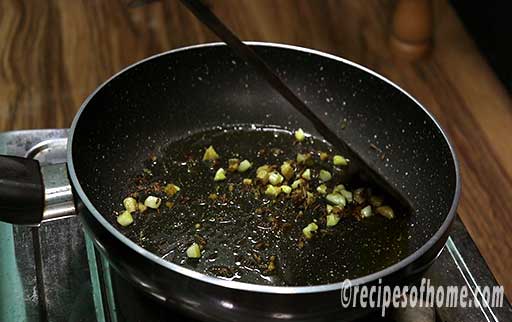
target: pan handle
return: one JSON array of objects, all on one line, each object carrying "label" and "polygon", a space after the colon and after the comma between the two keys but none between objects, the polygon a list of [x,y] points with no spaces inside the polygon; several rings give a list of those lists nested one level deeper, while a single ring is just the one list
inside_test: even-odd
[{"label": "pan handle", "polygon": [[75,208],[72,191],[67,172],[67,168],[65,163],[41,166],[37,160],[14,156],[0,155],[0,221],[21,225],[37,226],[44,221],[75,215]]},{"label": "pan handle", "polygon": [[0,156],[0,220],[10,223],[28,225],[35,225],[41,222],[44,209],[44,189],[39,162],[35,160],[31,159],[13,156]]}]

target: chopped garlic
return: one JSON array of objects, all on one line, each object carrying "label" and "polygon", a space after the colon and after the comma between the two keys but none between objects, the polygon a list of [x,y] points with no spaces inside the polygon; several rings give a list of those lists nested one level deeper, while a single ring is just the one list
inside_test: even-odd
[{"label": "chopped garlic", "polygon": [[344,196],[338,193],[331,193],[326,196],[326,200],[330,203],[334,205],[343,207],[346,205],[346,201]]},{"label": "chopped garlic", "polygon": [[281,190],[281,187],[276,187],[272,185],[267,185],[267,187],[264,193],[268,196],[271,197],[275,198],[276,197],[280,194]]},{"label": "chopped garlic", "polygon": [[307,153],[306,154],[298,153],[296,159],[296,160],[298,164],[304,164],[310,159],[311,155]]},{"label": "chopped garlic", "polygon": [[268,165],[264,165],[259,167],[258,167],[256,171],[256,178],[260,180],[263,184],[266,184],[268,182],[271,169],[272,168]]},{"label": "chopped garlic", "polygon": [[127,210],[117,217],[117,221],[121,226],[125,227],[133,223],[133,218],[131,214],[128,210]]},{"label": "chopped garlic", "polygon": [[291,193],[292,189],[290,186],[286,185],[282,185],[281,188],[282,192],[286,194],[287,194]]},{"label": "chopped garlic", "polygon": [[181,188],[173,184],[167,184],[164,188],[163,192],[167,194],[167,195],[172,197],[173,196],[178,192],[182,189]]},{"label": "chopped garlic", "polygon": [[214,146],[209,146],[205,151],[203,158],[203,161],[215,160],[219,158],[219,156],[213,147]]},{"label": "chopped garlic", "polygon": [[313,232],[316,232],[318,229],[318,225],[315,223],[310,223],[302,230],[304,235],[307,239],[311,239],[313,236]]},{"label": "chopped garlic", "polygon": [[305,135],[304,131],[300,128],[299,129],[295,131],[294,135],[297,141],[301,142],[302,141],[305,139]]},{"label": "chopped garlic", "polygon": [[306,194],[307,198],[306,196],[306,205],[311,205],[315,202],[316,198],[315,198],[314,194],[308,191]]},{"label": "chopped garlic", "polygon": [[187,248],[186,253],[187,257],[196,259],[201,257],[201,251],[200,246],[196,243],[194,242],[192,245]]},{"label": "chopped garlic", "polygon": [[292,178],[294,174],[294,170],[290,163],[291,162],[286,161],[281,165],[280,170],[282,175],[288,180]]},{"label": "chopped garlic", "polygon": [[353,197],[352,192],[351,192],[347,190],[341,190],[340,193],[346,198],[347,202],[352,203],[353,199]]},{"label": "chopped garlic", "polygon": [[348,160],[343,157],[344,156],[339,155],[335,155],[333,158],[333,164],[337,166],[346,166],[348,164]]},{"label": "chopped garlic", "polygon": [[149,196],[145,199],[144,204],[145,206],[150,208],[155,209],[159,208],[160,205],[162,200],[160,198],[153,196]]},{"label": "chopped garlic", "polygon": [[214,177],[214,181],[221,181],[226,179],[226,172],[223,168],[219,168],[216,172],[216,173]]},{"label": "chopped garlic", "polygon": [[327,194],[327,186],[324,184],[321,185],[316,188],[317,192],[323,195]]},{"label": "chopped garlic", "polygon": [[345,190],[345,188],[343,184],[339,184],[335,186],[333,190],[333,192],[342,192],[340,191]]},{"label": "chopped garlic", "polygon": [[128,197],[123,200],[124,209],[125,208],[129,213],[136,211],[138,207],[137,206],[137,202],[135,198],[131,197]]},{"label": "chopped garlic", "polygon": [[276,171],[273,171],[269,176],[269,182],[273,185],[275,186],[280,184],[283,182],[284,178],[283,176]]},{"label": "chopped garlic", "polygon": [[301,176],[304,179],[309,181],[310,179],[311,181],[311,172],[309,168],[305,170],[304,171]]},{"label": "chopped garlic", "polygon": [[320,169],[319,177],[321,181],[326,182],[330,180],[331,180],[332,176],[330,172],[322,169],[321,171]]},{"label": "chopped garlic", "polygon": [[242,183],[245,185],[249,185],[248,186],[252,185],[252,179],[248,178],[244,178],[246,179],[243,179]]},{"label": "chopped garlic", "polygon": [[270,260],[267,267],[267,270],[270,272],[274,271],[276,269],[275,262],[275,256],[271,256]]},{"label": "chopped garlic", "polygon": [[320,160],[324,161],[328,159],[329,158],[329,154],[325,152],[320,152],[320,156],[319,154]]},{"label": "chopped garlic", "polygon": [[334,214],[330,214],[326,216],[327,221],[326,226],[328,227],[332,227],[336,225],[337,225],[340,220],[340,216]]},{"label": "chopped garlic", "polygon": [[248,170],[252,167],[252,163],[247,160],[243,160],[239,165],[238,167],[238,171],[240,172],[244,172]]},{"label": "chopped garlic", "polygon": [[363,208],[360,213],[363,218],[371,217],[373,214],[371,206],[367,206]]},{"label": "chopped garlic", "polygon": [[394,217],[394,212],[392,208],[388,206],[381,206],[376,208],[376,212],[381,215],[389,219],[393,219]]},{"label": "chopped garlic", "polygon": [[294,181],[291,186],[292,189],[296,189],[303,184],[302,179],[298,179]]}]

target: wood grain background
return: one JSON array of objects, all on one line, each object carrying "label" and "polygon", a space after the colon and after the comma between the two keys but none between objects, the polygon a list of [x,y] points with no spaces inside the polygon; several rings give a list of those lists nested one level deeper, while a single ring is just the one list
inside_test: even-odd
[{"label": "wood grain background", "polygon": [[[320,0],[316,1],[298,0],[212,0],[211,4],[216,13],[244,39],[280,42],[310,47],[345,57],[367,66],[387,76],[410,92],[429,108],[447,131],[455,144],[461,164],[463,188],[459,214],[497,278],[505,287],[508,297],[512,299],[512,197],[512,150],[511,146],[512,106],[511,99],[480,55],[446,0],[435,0],[435,47],[430,57],[416,63],[406,63],[394,58],[388,49],[389,21],[394,1],[376,0]],[[77,0],[27,1],[1,0],[0,5],[0,131],[16,129],[68,127],[81,103],[99,84],[121,68],[150,55],[177,47],[216,40],[214,36],[203,27],[175,1],[171,0],[135,9],[127,9],[122,1],[106,0]]]}]

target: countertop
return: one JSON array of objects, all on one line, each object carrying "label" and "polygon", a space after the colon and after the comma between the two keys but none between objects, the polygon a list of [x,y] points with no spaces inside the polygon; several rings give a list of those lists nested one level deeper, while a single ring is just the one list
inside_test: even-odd
[{"label": "countertop", "polygon": [[[394,57],[388,49],[389,23],[394,1],[374,0],[360,1],[342,0],[322,1],[292,0],[224,0],[210,1],[214,11],[243,39],[279,42],[309,47],[344,57],[373,69],[394,81],[421,101],[436,117],[452,139],[460,160],[462,180],[462,195],[458,213],[499,282],[503,284],[508,297],[512,299],[512,197],[512,150],[510,146],[512,119],[512,100],[477,50],[453,10],[445,0],[434,0],[434,48],[427,58],[410,63]],[[156,53],[191,44],[216,41],[215,36],[206,30],[176,1],[166,1],[135,9],[127,9],[122,1],[36,1],[0,1],[0,131],[19,129],[68,127],[82,102],[97,86],[121,68]]]}]

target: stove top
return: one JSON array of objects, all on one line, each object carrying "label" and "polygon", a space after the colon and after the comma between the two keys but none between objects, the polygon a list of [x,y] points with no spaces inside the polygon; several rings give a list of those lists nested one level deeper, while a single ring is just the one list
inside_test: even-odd
[{"label": "stove top", "polygon": [[[108,262],[95,248],[92,242],[84,233],[78,217],[70,217],[44,223],[39,227],[22,227],[0,223],[0,321],[96,321],[100,322],[143,321],[194,321],[175,312],[162,308],[128,284],[110,268]],[[467,285],[474,300],[481,300],[483,294],[477,289],[477,285],[497,286],[496,281],[470,237],[461,221],[457,218],[452,228],[451,235],[439,256],[425,276],[436,286],[450,285],[457,286]],[[38,159],[44,165],[65,162],[67,129],[48,129],[6,132],[0,134],[0,154],[27,156]],[[366,321],[512,321],[512,308],[505,297],[502,308],[475,307],[465,308],[397,309],[391,310],[385,319],[378,316],[365,318]]]}]

